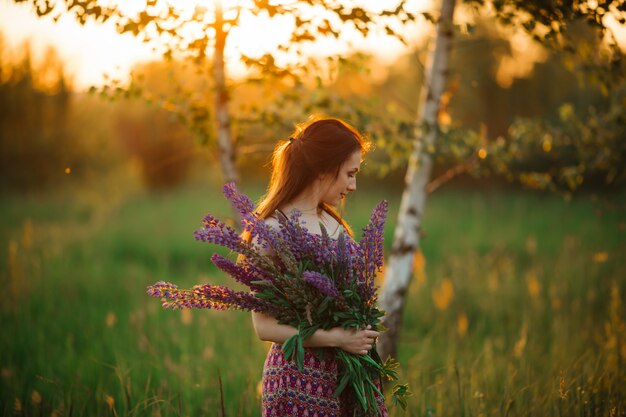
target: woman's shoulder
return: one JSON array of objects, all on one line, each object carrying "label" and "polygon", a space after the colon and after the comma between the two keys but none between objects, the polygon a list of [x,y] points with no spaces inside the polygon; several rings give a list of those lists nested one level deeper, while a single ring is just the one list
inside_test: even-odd
[{"label": "woman's shoulder", "polygon": [[278,228],[279,224],[279,222],[275,215],[273,215],[264,219],[264,222],[268,225],[272,227]]},{"label": "woman's shoulder", "polygon": [[324,226],[327,230],[328,235],[332,238],[336,238],[339,236],[340,232],[344,230],[343,225],[334,217],[330,214],[324,211],[322,211],[321,215],[321,219]]},{"label": "woman's shoulder", "polygon": [[281,229],[280,228],[280,224],[278,220],[275,215],[273,215],[264,219],[265,224],[271,228],[277,230]]}]

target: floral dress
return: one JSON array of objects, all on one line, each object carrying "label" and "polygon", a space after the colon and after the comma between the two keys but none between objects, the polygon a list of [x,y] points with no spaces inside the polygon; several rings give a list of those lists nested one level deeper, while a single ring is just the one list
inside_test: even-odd
[{"label": "floral dress", "polygon": [[[335,358],[333,348],[305,348],[304,365],[302,371],[298,370],[297,366],[294,361],[285,359],[280,344],[273,343],[267,355],[264,367],[262,381],[262,417],[351,417],[358,414],[360,406],[350,399],[347,388],[339,397],[332,397],[338,382],[338,362]],[[383,398],[377,396],[378,405],[381,412],[380,417],[389,417]]]}]

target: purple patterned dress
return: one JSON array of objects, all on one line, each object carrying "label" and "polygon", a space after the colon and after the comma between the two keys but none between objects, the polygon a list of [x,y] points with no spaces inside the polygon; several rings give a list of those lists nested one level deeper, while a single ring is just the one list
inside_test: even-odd
[{"label": "purple patterned dress", "polygon": [[[299,371],[294,361],[284,359],[283,352],[280,344],[273,343],[267,355],[264,367],[262,381],[262,417],[352,417],[355,407],[361,407],[348,400],[347,389],[337,398],[332,396],[338,381],[338,362],[334,356],[333,349],[327,348],[305,348],[303,371]],[[388,417],[388,413],[384,403],[384,398],[377,397],[379,408],[382,412],[379,417]]]},{"label": "purple patterned dress", "polygon": [[[361,405],[357,403],[346,388],[338,398],[332,396],[337,386],[339,371],[338,362],[332,348],[305,348],[303,371],[299,371],[294,361],[284,359],[284,353],[280,344],[272,343],[264,365],[262,380],[262,417],[347,417],[362,416],[357,411],[361,409]],[[377,395],[376,400],[381,411],[379,417],[388,417],[388,412],[383,398]],[[353,242],[351,236],[346,233],[346,240]],[[380,388],[377,380],[373,382]],[[336,243],[336,238],[331,240]]]}]

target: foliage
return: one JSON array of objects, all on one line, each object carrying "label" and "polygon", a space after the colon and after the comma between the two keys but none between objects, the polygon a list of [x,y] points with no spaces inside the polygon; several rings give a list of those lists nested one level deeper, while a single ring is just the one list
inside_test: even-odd
[{"label": "foliage", "polygon": [[531,35],[533,39],[552,49],[568,51],[573,57],[579,53],[575,40],[571,36],[570,27],[580,22],[585,23],[598,38],[606,41],[609,52],[609,61],[596,61],[586,62],[585,70],[595,75],[603,86],[610,87],[616,81],[621,81],[623,77],[624,54],[620,48],[615,37],[607,24],[609,18],[613,18],[622,26],[626,21],[626,0],[603,0],[591,2],[586,0],[560,1],[537,1],[529,2],[517,0],[466,0],[465,3],[477,9],[489,6],[488,10],[496,16],[499,22],[505,26],[518,28]]},{"label": "foliage", "polygon": [[[28,3],[39,16],[49,15],[56,19],[63,15],[72,15],[82,24],[92,20],[98,22],[113,21],[119,32],[131,34],[151,43],[162,52],[165,59],[184,61],[197,68],[197,73],[207,74],[213,64],[210,55],[212,49],[224,47],[216,40],[222,32],[226,41],[231,29],[239,25],[242,16],[264,16],[274,19],[285,17],[294,22],[293,31],[277,47],[276,55],[285,54],[300,56],[306,45],[324,38],[343,40],[346,28],[352,28],[363,37],[373,32],[382,33],[405,42],[400,32],[404,25],[416,20],[419,16],[410,12],[404,0],[400,1],[392,8],[374,11],[354,5],[346,5],[339,1],[325,0],[286,2],[249,1],[239,5],[229,5],[222,11],[221,1],[205,6],[197,5],[193,10],[177,2],[165,1],[147,1],[141,9],[92,0],[85,2],[64,1],[53,3],[43,0],[14,0]],[[200,94],[186,87],[184,82],[173,78],[177,91],[167,94],[157,101],[165,110],[174,112],[203,143],[213,143],[215,136],[212,126],[214,119],[211,96],[207,93],[214,87],[214,83],[205,84]],[[284,63],[269,52],[261,56],[242,56],[241,60],[252,70],[251,78],[262,79],[276,77],[297,82],[308,70],[314,60]],[[134,78],[129,86],[122,85],[118,80],[111,80],[101,91],[110,97],[139,97],[144,95],[145,88],[141,78]],[[144,98],[151,100],[149,90]]]},{"label": "foliage", "polygon": [[[494,143],[494,148],[505,148],[504,156],[491,160],[494,168],[511,177],[517,176],[522,183],[534,188],[548,189],[562,191],[568,194],[584,186],[584,181],[591,184],[585,189],[624,185],[626,178],[626,148],[623,140],[626,134],[626,125],[624,97],[616,96],[608,111],[601,111],[591,108],[586,116],[579,118],[575,113],[574,107],[569,102],[559,107],[560,121],[554,124],[530,119],[519,119],[510,128],[510,141]],[[495,155],[503,154],[496,150]]]},{"label": "foliage", "polygon": [[[292,84],[272,77],[260,82],[247,82],[237,86],[233,106],[237,115],[237,136],[239,140],[241,154],[246,156],[244,164],[252,169],[254,165],[262,166],[266,155],[272,149],[277,137],[287,137],[297,123],[313,115],[325,115],[348,120],[374,143],[375,151],[367,157],[368,170],[380,178],[404,166],[413,135],[413,113],[398,112],[390,103],[396,98],[372,79],[372,70],[376,65],[376,57],[365,53],[356,53],[337,59],[329,59],[322,63],[314,59],[307,61],[308,75]],[[379,71],[391,71],[395,63],[388,68],[378,68]]]},{"label": "foliage", "polygon": [[[28,3],[39,16],[51,16],[56,19],[65,14],[73,15],[82,25],[91,20],[98,22],[114,21],[120,33],[128,33],[148,41],[158,41],[165,57],[186,56],[202,62],[208,54],[208,49],[214,46],[215,39],[210,36],[216,32],[215,9],[221,5],[197,6],[192,10],[175,2],[150,0],[138,9],[94,0],[79,3],[66,0],[57,3],[44,0],[14,0],[18,3]],[[339,39],[347,25],[352,27],[363,36],[367,36],[370,32],[379,31],[404,41],[399,30],[403,25],[415,20],[417,16],[409,11],[404,0],[400,1],[392,8],[373,11],[354,5],[346,5],[334,0],[311,0],[303,2],[273,2],[252,0],[241,5],[230,6],[225,9],[224,29],[227,33],[233,27],[238,25],[241,14],[263,15],[273,18],[280,16],[289,16],[295,23],[293,31],[278,50],[293,52],[301,45],[325,37]],[[275,73],[275,62],[270,55],[265,55],[260,59],[246,56],[246,61],[262,66],[265,72]]]},{"label": "foliage", "polygon": [[[439,125],[441,140],[433,147],[425,150],[433,155],[436,161],[435,178],[428,188],[432,190],[459,174],[470,174],[483,182],[504,181],[532,188],[546,188],[566,194],[593,187],[616,188],[622,185],[623,152],[618,138],[623,134],[623,83],[616,79],[612,88],[607,91],[594,74],[584,70],[590,62],[607,67],[612,64],[607,49],[591,30],[572,21],[563,32],[579,53],[574,57],[568,52],[536,46],[537,52],[531,56],[516,57],[513,43],[519,39],[507,37],[512,30],[499,27],[492,16],[476,19],[471,32],[456,28],[449,87],[440,108]],[[426,48],[421,46],[386,69],[387,77],[374,83],[371,72],[377,66],[373,57],[359,53],[327,67],[327,72],[318,67],[315,81],[299,83],[292,87],[270,83],[258,89],[270,104],[247,99],[240,107],[239,135],[244,141],[253,136],[257,141],[243,148],[268,152],[277,135],[288,135],[294,122],[311,113],[333,114],[350,120],[374,142],[376,150],[367,160],[368,171],[383,178],[404,168],[413,145],[413,138],[422,136],[425,128],[414,123],[417,106],[413,100],[420,95]],[[535,60],[524,73],[515,73],[509,84],[502,84],[495,74],[504,61],[517,60]],[[279,134],[263,136],[264,126],[277,126]],[[561,136],[567,131],[567,139],[543,140],[553,136]],[[572,109],[565,121],[559,109]],[[251,162],[260,165],[264,160],[257,158]],[[563,147],[555,143],[568,141]]]},{"label": "foliage", "polygon": [[[470,33],[457,29],[453,50],[449,86],[440,108],[439,121],[440,139],[433,147],[423,150],[431,153],[435,160],[435,177],[429,187],[430,191],[457,175],[465,173],[478,178],[481,183],[503,180],[533,188],[541,187],[567,194],[585,189],[618,188],[623,184],[624,155],[621,140],[624,129],[624,81],[616,81],[609,91],[581,66],[586,62],[609,64],[606,47],[586,28],[572,22],[566,31],[569,41],[577,45],[578,58],[557,49],[516,58],[513,44],[518,38],[506,38],[507,31],[497,26],[493,18],[479,18]],[[419,141],[425,131],[425,126],[416,126],[413,122],[418,107],[409,101],[420,94],[424,51],[417,49],[397,62],[383,81],[365,89],[365,94],[378,96],[380,101],[366,111],[361,126],[368,133],[382,121],[387,123],[382,134],[372,134],[383,155],[382,164],[376,163],[376,170],[383,175],[389,173],[389,168],[405,166],[411,147],[410,138],[415,134]],[[502,85],[496,73],[504,60],[535,60],[524,73],[517,73],[510,84]],[[356,90],[353,97],[343,97],[355,109],[364,108],[368,100],[359,100]],[[344,78],[358,78],[358,73],[345,71]]]},{"label": "foliage", "polygon": [[[562,60],[564,64],[587,87],[581,91],[592,96],[589,109],[580,109],[576,115],[573,104],[567,102],[555,103],[560,109],[556,122],[519,117],[502,133],[497,132],[491,140],[484,130],[469,135],[481,140],[475,148],[472,169],[482,174],[495,172],[534,188],[546,188],[570,194],[586,181],[598,181],[603,185],[622,185],[625,176],[624,165],[625,154],[621,138],[626,128],[624,92],[626,65],[623,53],[607,24],[608,16],[614,17],[622,26],[626,21],[626,2],[622,0],[557,2],[522,2],[514,0],[496,1],[471,0],[466,2],[477,10],[486,6],[502,26],[523,31]],[[555,83],[555,75],[551,73],[548,83]],[[598,100],[598,90],[605,96],[605,100]],[[516,92],[511,90],[510,95],[517,98]],[[548,95],[548,104],[555,100]],[[565,82],[557,76],[557,83]],[[478,164],[484,159],[487,164]],[[478,82],[474,77],[472,84]]]}]

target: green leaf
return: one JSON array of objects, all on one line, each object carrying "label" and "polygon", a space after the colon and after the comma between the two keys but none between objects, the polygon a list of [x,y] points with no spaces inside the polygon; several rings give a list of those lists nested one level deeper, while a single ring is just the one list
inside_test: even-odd
[{"label": "green leaf", "polygon": [[269,290],[264,290],[264,291],[256,293],[255,295],[257,298],[264,299],[272,300],[276,298],[276,294],[273,292]]},{"label": "green leaf", "polygon": [[250,283],[261,286],[266,286],[270,287],[274,285],[271,281],[265,280],[258,280],[254,281],[250,281],[252,282]]},{"label": "green leaf", "polygon": [[336,389],[333,393],[333,397],[338,397],[343,391],[347,385],[350,380],[350,373],[346,372],[341,379]]},{"label": "green leaf", "polygon": [[314,325],[306,328],[304,330],[300,330],[299,334],[300,333],[302,341],[306,340],[307,339],[313,335],[319,328],[319,326],[318,325]]},{"label": "green leaf", "polygon": [[382,360],[379,355],[376,348],[376,344],[374,344],[373,348],[370,352],[370,354],[374,361],[379,364],[384,368],[384,366]]},{"label": "green leaf", "polygon": [[370,364],[376,368],[377,370],[381,370],[383,369],[381,365],[374,360],[368,355],[362,355],[360,359]]},{"label": "green leaf", "polygon": [[365,382],[370,385],[372,389],[376,391],[381,397],[384,397],[383,393],[379,390],[373,382],[368,378],[364,380],[366,381]]},{"label": "green leaf", "polygon": [[323,301],[319,304],[317,311],[317,314],[320,315],[327,309],[331,301],[331,298],[329,297],[325,297]]},{"label": "green leaf", "polygon": [[296,345],[296,363],[299,370],[302,371],[303,369],[304,355],[305,353],[303,345],[303,341],[302,337],[298,334]]},{"label": "green leaf", "polygon": [[367,410],[367,402],[365,396],[362,380],[354,380],[352,384],[353,387],[359,401],[363,407],[364,410]]},{"label": "green leaf", "polygon": [[294,350],[294,346],[299,335],[295,334],[289,338],[283,343],[282,348],[284,352],[284,358],[288,360],[291,359]]},{"label": "green leaf", "polygon": [[347,368],[346,371],[348,373],[354,373],[354,368],[352,363],[349,357],[349,354],[345,353],[343,353],[342,361],[346,367]]}]

